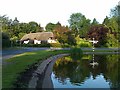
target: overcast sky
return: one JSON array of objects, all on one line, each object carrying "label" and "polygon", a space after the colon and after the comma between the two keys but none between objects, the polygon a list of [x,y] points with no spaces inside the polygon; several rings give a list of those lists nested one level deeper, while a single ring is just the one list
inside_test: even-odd
[{"label": "overcast sky", "polygon": [[68,19],[69,19],[71,14],[79,12],[86,16],[86,18],[93,20],[93,18],[95,18],[101,23],[107,15],[108,17],[110,13],[110,9],[111,9],[117,5],[118,5],[119,0],[0,0],[0,15],[7,15],[10,19],[14,19],[16,16],[20,22],[24,22],[35,21],[38,23],[39,23],[44,27],[47,23],[51,22],[53,23],[57,23],[58,21],[63,25],[69,25],[68,23]]}]

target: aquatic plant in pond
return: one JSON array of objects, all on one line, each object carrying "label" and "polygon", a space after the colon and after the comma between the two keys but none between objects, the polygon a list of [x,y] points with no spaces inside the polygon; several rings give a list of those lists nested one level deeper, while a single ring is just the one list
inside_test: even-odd
[{"label": "aquatic plant in pond", "polygon": [[77,60],[82,58],[83,54],[83,52],[81,48],[72,48],[70,51],[71,58],[74,60]]}]

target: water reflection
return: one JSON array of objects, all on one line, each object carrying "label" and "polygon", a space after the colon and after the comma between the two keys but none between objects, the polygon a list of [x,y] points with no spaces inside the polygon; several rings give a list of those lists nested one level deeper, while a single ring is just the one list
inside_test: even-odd
[{"label": "water reflection", "polygon": [[118,77],[120,76],[118,72],[119,68],[118,66],[119,62],[119,55],[94,55],[94,61],[99,63],[99,65],[98,65],[93,68],[92,67],[90,64],[92,61],[92,56],[90,55],[85,56],[85,54],[82,59],[78,60],[73,60],[70,56],[61,58],[55,62],[53,69],[52,78],[53,83],[55,88],[118,88],[120,85],[120,79]]}]

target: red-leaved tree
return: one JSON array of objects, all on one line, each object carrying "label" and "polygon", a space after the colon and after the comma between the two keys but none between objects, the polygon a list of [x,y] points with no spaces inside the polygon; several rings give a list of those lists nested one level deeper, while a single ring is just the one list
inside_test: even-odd
[{"label": "red-leaved tree", "polygon": [[94,37],[96,41],[97,40],[98,40],[98,44],[97,42],[96,46],[105,46],[107,35],[107,34],[109,30],[106,26],[102,25],[94,25],[96,26],[91,26],[89,31],[88,32],[88,38],[92,40]]}]

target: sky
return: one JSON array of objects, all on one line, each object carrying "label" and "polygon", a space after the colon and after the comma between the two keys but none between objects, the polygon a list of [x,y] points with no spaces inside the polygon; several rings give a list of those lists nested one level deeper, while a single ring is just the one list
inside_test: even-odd
[{"label": "sky", "polygon": [[58,21],[63,25],[69,25],[68,20],[70,19],[70,15],[72,15],[74,13],[81,13],[86,16],[87,19],[93,20],[95,17],[99,23],[102,23],[105,17],[110,15],[110,9],[111,9],[117,5],[118,5],[119,0],[0,0],[0,15],[7,15],[9,18],[14,20],[15,17],[17,17],[20,22],[24,22],[29,23],[27,22],[33,21],[38,22],[36,23],[41,24],[42,27],[45,27],[49,22],[53,23],[57,23]]}]

